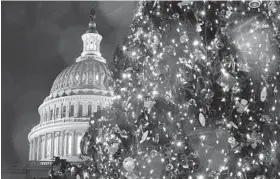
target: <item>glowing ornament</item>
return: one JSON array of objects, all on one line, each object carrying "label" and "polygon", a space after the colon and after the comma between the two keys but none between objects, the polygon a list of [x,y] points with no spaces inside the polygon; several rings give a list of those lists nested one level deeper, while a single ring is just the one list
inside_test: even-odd
[{"label": "glowing ornament", "polygon": [[233,122],[231,120],[229,124],[236,129],[238,129],[238,126]]},{"label": "glowing ornament", "polygon": [[124,159],[123,163],[123,167],[129,172],[132,172],[135,167],[135,162],[133,158],[129,157],[125,159]]},{"label": "glowing ornament", "polygon": [[250,146],[254,149],[256,149],[258,143],[260,143],[260,145],[262,141],[259,134],[255,131],[253,131],[250,136],[248,133],[246,136],[247,138],[247,142],[252,145]]},{"label": "glowing ornament", "polygon": [[119,147],[119,143],[114,143],[108,147],[109,153],[111,155],[113,155],[118,151]]},{"label": "glowing ornament", "polygon": [[228,92],[236,83],[236,79],[233,77],[228,73],[223,70],[221,70],[222,72],[220,76],[217,80],[216,82],[222,87],[225,92]]},{"label": "glowing ornament", "polygon": [[225,17],[228,18],[231,16],[232,12],[232,7],[230,5],[231,8],[228,7],[228,11],[227,9]]},{"label": "glowing ornament", "polygon": [[261,0],[250,0],[249,5],[250,8],[259,8],[262,2]]},{"label": "glowing ornament", "polygon": [[169,164],[166,165],[166,171],[170,171],[174,169],[174,166],[173,165],[169,163]]},{"label": "glowing ornament", "polygon": [[205,126],[206,125],[206,121],[204,116],[203,113],[199,113],[199,121],[202,126]]},{"label": "glowing ornament", "polygon": [[83,171],[83,175],[84,179],[89,179],[90,178],[89,173],[88,171]]},{"label": "glowing ornament", "polygon": [[259,175],[254,178],[255,179],[266,179],[266,176],[264,175]]},{"label": "glowing ornament", "polygon": [[260,119],[261,122],[266,122],[270,123],[272,120],[270,116],[268,115],[262,115]]},{"label": "glowing ornament", "polygon": [[234,94],[238,94],[236,93],[240,92],[240,88],[237,86],[233,86],[232,89],[232,93]]},{"label": "glowing ornament", "polygon": [[220,40],[222,39],[216,39],[215,41],[215,45],[217,49],[221,49],[224,48],[224,43]]},{"label": "glowing ornament", "polygon": [[188,5],[188,4],[192,2],[188,0],[184,0],[180,2],[178,2],[178,6],[181,8],[184,6]]},{"label": "glowing ornament", "polygon": [[150,131],[145,131],[142,136],[141,139],[140,143],[142,143],[147,139],[149,132]]},{"label": "glowing ornament", "polygon": [[173,46],[171,45],[167,46],[166,49],[167,53],[175,53],[175,50]]},{"label": "glowing ornament", "polygon": [[197,32],[201,32],[202,31],[201,24],[197,24],[196,26],[196,30]]},{"label": "glowing ornament", "polygon": [[248,108],[248,101],[246,99],[242,99],[240,102],[236,101],[237,111],[238,113],[242,113],[246,111]]},{"label": "glowing ornament", "polygon": [[267,99],[267,87],[264,87],[261,92],[260,100],[263,102]]},{"label": "glowing ornament", "polygon": [[189,40],[188,36],[185,34],[184,34],[180,36],[180,42],[183,43],[187,43]]},{"label": "glowing ornament", "polygon": [[274,1],[272,1],[268,3],[269,16],[270,15],[271,17],[271,13],[276,13],[277,11],[277,7]]},{"label": "glowing ornament", "polygon": [[155,150],[153,150],[150,152],[150,156],[153,157],[157,156],[158,154],[159,153]]},{"label": "glowing ornament", "polygon": [[155,103],[155,101],[148,97],[147,98],[144,102],[144,107],[148,109],[148,111],[149,113],[151,109]]},{"label": "glowing ornament", "polygon": [[173,17],[175,20],[179,18],[179,14],[178,13],[174,13],[176,14],[173,14]]}]

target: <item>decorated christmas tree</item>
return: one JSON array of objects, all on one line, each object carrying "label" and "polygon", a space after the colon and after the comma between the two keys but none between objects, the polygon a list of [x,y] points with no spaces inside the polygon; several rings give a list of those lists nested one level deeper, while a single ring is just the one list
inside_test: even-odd
[{"label": "decorated christmas tree", "polygon": [[164,178],[180,179],[195,178],[201,179],[206,178],[221,179],[236,178],[253,179],[266,178],[275,179],[280,177],[280,155],[279,138],[280,98],[278,90],[280,86],[280,59],[279,49],[280,35],[279,31],[280,23],[280,15],[279,2],[263,2],[259,1],[239,2],[210,2],[140,1],[135,11],[129,34],[116,49],[113,62],[109,66],[114,84],[114,98],[110,108],[98,112],[90,121],[90,125],[81,142],[81,150],[84,157],[89,159],[77,169],[81,168],[80,176],[84,178],[126,178],[130,179],[145,178],[149,179]]}]

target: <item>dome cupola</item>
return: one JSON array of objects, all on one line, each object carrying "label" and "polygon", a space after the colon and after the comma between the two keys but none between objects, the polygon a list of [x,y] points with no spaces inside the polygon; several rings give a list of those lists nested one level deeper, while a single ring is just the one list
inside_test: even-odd
[{"label": "dome cupola", "polygon": [[[95,11],[93,8],[90,13],[90,18],[89,27],[85,34],[82,35],[83,45],[83,51],[81,55],[82,57],[85,56],[92,56],[92,55],[100,57],[101,56],[100,49],[100,45],[102,38],[102,37],[98,32],[96,28],[96,24],[95,19],[96,18]],[[77,60],[81,60],[82,58],[81,59],[77,59]]]}]

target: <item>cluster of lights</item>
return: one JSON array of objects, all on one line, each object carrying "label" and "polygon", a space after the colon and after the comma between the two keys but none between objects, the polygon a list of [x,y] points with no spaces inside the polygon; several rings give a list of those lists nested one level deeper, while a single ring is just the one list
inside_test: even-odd
[{"label": "cluster of lights", "polygon": [[[199,23],[195,28],[194,32],[185,30],[189,24],[184,24],[178,20],[181,15],[173,11],[172,3],[156,1],[148,15],[143,12],[149,2],[140,2],[134,18],[135,25],[131,27],[131,33],[128,37],[128,42],[123,45],[121,49],[130,67],[122,71],[116,87],[118,91],[114,98],[114,103],[120,103],[125,108],[123,117],[129,119],[128,123],[137,128],[133,134],[139,139],[134,156],[121,156],[117,159],[110,158],[109,162],[103,165],[107,176],[110,167],[115,167],[117,172],[128,178],[144,177],[147,169],[150,176],[155,174],[158,166],[153,166],[154,159],[159,161],[167,174],[162,178],[167,178],[178,171],[179,166],[183,166],[185,174],[189,179],[203,179],[208,177],[213,169],[209,167],[218,160],[211,158],[201,162],[208,166],[198,172],[195,166],[200,164],[195,160],[204,160],[198,158],[208,156],[215,149],[224,160],[215,170],[219,174],[227,170],[229,176],[233,176],[241,178],[258,167],[267,165],[268,153],[272,155],[279,151],[279,121],[280,115],[276,113],[280,102],[278,89],[279,85],[279,52],[272,50],[273,45],[267,34],[280,32],[267,31],[268,26],[254,17],[246,21],[245,15],[263,6],[261,1],[253,0],[248,3],[242,2],[251,8],[240,9],[226,3],[221,3],[221,9],[214,9],[213,4],[205,1],[204,8],[195,13],[198,20],[207,24],[207,14],[211,11],[215,11],[217,16],[213,21],[211,31],[214,27],[219,28],[222,23],[222,19],[227,19],[228,26],[223,28],[232,31],[234,35],[224,33],[223,36],[229,36],[231,45],[235,46],[236,50],[218,38],[214,39],[211,44],[205,43],[205,37],[200,38],[194,35],[202,32],[203,25]],[[109,149],[111,153],[116,152],[122,147],[115,135],[104,135],[97,139],[98,144]],[[222,131],[221,137],[212,137],[207,131],[208,127],[216,128],[214,133],[218,132],[216,124],[210,124],[210,120],[212,103],[207,101],[215,100],[216,105],[213,111],[221,115],[219,126]],[[275,124],[276,128],[270,133],[271,141],[264,141],[265,133],[261,132],[262,128],[259,117],[269,112],[269,121],[262,122],[270,125]],[[168,32],[169,26],[165,24],[156,28],[152,19],[158,17],[162,22],[165,13],[172,13],[174,15],[169,15],[174,21],[170,32]],[[190,148],[205,151],[192,156],[187,147],[192,138],[190,133],[198,133],[199,145]],[[147,100],[145,96],[149,96],[153,99],[164,99],[167,103],[159,113],[152,110],[156,102]],[[195,2],[182,1],[178,5],[185,12],[191,10]],[[224,48],[234,56],[227,59],[216,60]],[[211,87],[212,83],[218,83],[222,88],[221,94],[215,94],[216,100],[210,92],[217,93]],[[164,137],[172,144],[169,149],[158,143],[159,138]],[[148,109],[143,118],[142,122],[136,124],[134,119],[144,112],[142,103]],[[174,92],[174,88],[183,88],[192,97],[184,99],[184,95],[177,91]],[[240,72],[249,73],[246,77],[249,82],[245,84],[241,81]],[[255,72],[263,75],[263,79],[252,76],[255,66],[260,70]],[[230,154],[239,159],[234,163],[228,164]],[[219,83],[210,77],[214,73],[220,74]],[[167,64],[175,64],[182,68],[172,75],[175,67]],[[160,121],[153,129],[146,127],[156,121]],[[117,141],[118,146],[103,142],[113,140]],[[241,14],[240,19],[232,18],[233,14]],[[247,153],[240,153],[242,147],[248,149]],[[104,153],[100,161],[108,161]],[[184,161],[179,158],[181,154],[186,154]],[[171,110],[171,106],[176,106],[176,114]],[[259,103],[267,103],[268,109],[263,105],[255,105]],[[224,142],[228,131],[231,137]],[[241,95],[244,90],[248,91],[247,96]],[[242,135],[242,141],[233,136]],[[169,38],[160,34],[170,33]],[[219,14],[223,9],[227,13],[223,15]],[[133,168],[138,168],[141,172],[135,172]],[[149,151],[154,147],[158,149],[153,152]],[[161,5],[165,3],[169,5],[165,8]],[[182,137],[182,132],[190,132]],[[261,55],[251,58],[256,53]],[[176,82],[170,83],[171,77]],[[264,175],[271,177],[267,171]],[[269,144],[268,151],[264,148]],[[195,115],[190,113],[197,110]],[[273,13],[280,13],[273,9]],[[199,86],[204,88],[198,91]],[[273,88],[273,94],[269,93]],[[231,25],[235,26],[231,30]],[[212,138],[214,142],[210,144]],[[124,171],[119,167],[124,167]],[[231,168],[236,168],[233,172]],[[245,156],[246,160],[241,158]]]}]

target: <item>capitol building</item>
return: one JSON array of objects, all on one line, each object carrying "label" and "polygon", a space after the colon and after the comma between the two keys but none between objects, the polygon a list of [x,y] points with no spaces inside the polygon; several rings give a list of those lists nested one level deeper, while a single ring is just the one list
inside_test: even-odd
[{"label": "capitol building", "polygon": [[83,47],[83,51],[74,64],[66,68],[58,75],[54,81],[49,95],[44,99],[43,103],[39,106],[38,110],[40,117],[39,125],[34,126],[28,136],[29,144],[29,161],[50,161],[55,156],[65,159],[70,162],[80,162],[80,142],[85,132],[89,126],[89,119],[95,112],[108,106],[109,106],[112,98],[112,92],[109,87],[109,83],[110,79],[106,61],[102,56],[100,52],[100,45],[102,37],[98,32],[96,28],[95,17],[91,16],[88,30],[82,35]]}]

